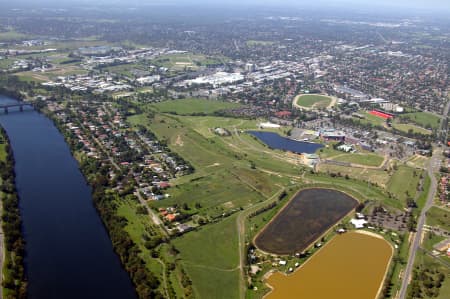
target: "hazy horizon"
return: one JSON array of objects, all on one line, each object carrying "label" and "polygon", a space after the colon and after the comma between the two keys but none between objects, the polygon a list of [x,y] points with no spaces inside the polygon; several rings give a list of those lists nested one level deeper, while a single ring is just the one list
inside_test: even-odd
[{"label": "hazy horizon", "polygon": [[375,1],[369,0],[315,0],[314,2],[303,0],[267,0],[262,3],[257,0],[230,0],[226,1],[220,0],[150,0],[100,0],[96,1],[80,0],[43,0],[38,2],[31,0],[17,0],[13,2],[1,0],[0,5],[6,5],[10,7],[19,6],[47,7],[50,5],[61,7],[67,5],[89,5],[93,6],[100,5],[124,5],[129,6],[152,5],[176,5],[180,6],[193,5],[218,6],[228,6],[232,7],[247,6],[255,6],[262,7],[266,6],[277,7],[282,7],[286,6],[293,7],[305,7],[318,8],[322,7],[361,8],[384,9],[388,8],[395,9],[399,9],[433,11],[437,11],[450,10],[450,1],[446,0],[398,0],[394,1],[390,0],[379,0]]}]

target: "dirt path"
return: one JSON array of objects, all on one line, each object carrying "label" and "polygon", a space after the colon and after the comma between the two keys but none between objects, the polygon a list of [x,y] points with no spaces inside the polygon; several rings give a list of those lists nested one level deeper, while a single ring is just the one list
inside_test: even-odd
[{"label": "dirt path", "polygon": [[240,277],[241,275],[239,290],[240,298],[245,298],[245,293],[246,285],[245,278],[246,276],[244,272],[245,266],[245,225],[245,221],[249,214],[254,211],[266,205],[271,201],[277,198],[277,197],[286,189],[282,188],[274,194],[269,198],[261,203],[256,204],[241,212],[236,219],[238,232],[239,259],[239,263],[238,267],[240,271]]},{"label": "dirt path", "polygon": [[175,145],[182,146],[180,147],[184,146],[184,143],[181,138],[181,135],[178,135],[176,141],[175,140]]},{"label": "dirt path", "polygon": [[162,274],[163,280],[163,287],[166,298],[170,298],[167,288],[167,283],[166,270],[166,266],[164,262],[161,259],[157,258],[158,263],[162,266],[163,270],[163,276]]}]

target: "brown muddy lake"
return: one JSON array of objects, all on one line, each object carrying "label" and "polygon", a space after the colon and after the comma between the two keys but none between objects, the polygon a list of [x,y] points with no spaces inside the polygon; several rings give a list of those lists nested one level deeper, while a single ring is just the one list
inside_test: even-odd
[{"label": "brown muddy lake", "polygon": [[318,238],[356,207],[359,202],[345,193],[334,190],[328,189],[315,188],[302,190],[292,199],[256,237],[254,241],[256,247],[268,253],[282,255],[292,254],[303,251],[308,247]]},{"label": "brown muddy lake", "polygon": [[393,249],[389,243],[380,237],[376,237],[360,233],[352,232],[336,236],[295,272],[291,275],[287,276],[278,272],[270,276],[266,282],[274,289],[264,299],[322,299],[326,298],[365,299],[375,299],[382,285],[386,271],[393,253]]}]

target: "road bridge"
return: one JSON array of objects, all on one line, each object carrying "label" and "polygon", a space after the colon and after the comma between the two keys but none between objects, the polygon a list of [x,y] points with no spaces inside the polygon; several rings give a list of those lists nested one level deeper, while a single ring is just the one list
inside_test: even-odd
[{"label": "road bridge", "polygon": [[2,109],[5,114],[8,114],[10,109],[13,108],[19,108],[19,111],[22,112],[24,111],[24,107],[28,106],[29,107],[33,107],[32,104],[28,103],[24,103],[22,102],[20,103],[4,104],[0,104],[0,111],[2,111]]}]

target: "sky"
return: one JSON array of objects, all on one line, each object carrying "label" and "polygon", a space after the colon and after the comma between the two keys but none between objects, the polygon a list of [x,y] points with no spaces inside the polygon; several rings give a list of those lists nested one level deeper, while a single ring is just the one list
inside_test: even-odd
[{"label": "sky", "polygon": [[450,0],[312,0],[223,0],[36,0],[18,0],[12,1],[4,0],[0,0],[0,7],[2,3],[11,5],[29,3],[35,6],[45,5],[47,7],[53,3],[60,7],[65,4],[79,4],[83,3],[94,5],[100,3],[104,4],[121,3],[126,5],[149,4],[178,5],[201,4],[212,6],[216,5],[227,6],[232,6],[236,7],[245,5],[272,6],[278,7],[291,6],[301,7],[302,6],[312,6],[317,8],[324,7],[342,7],[375,8],[407,9],[432,10],[440,11],[444,10],[450,12]]}]

